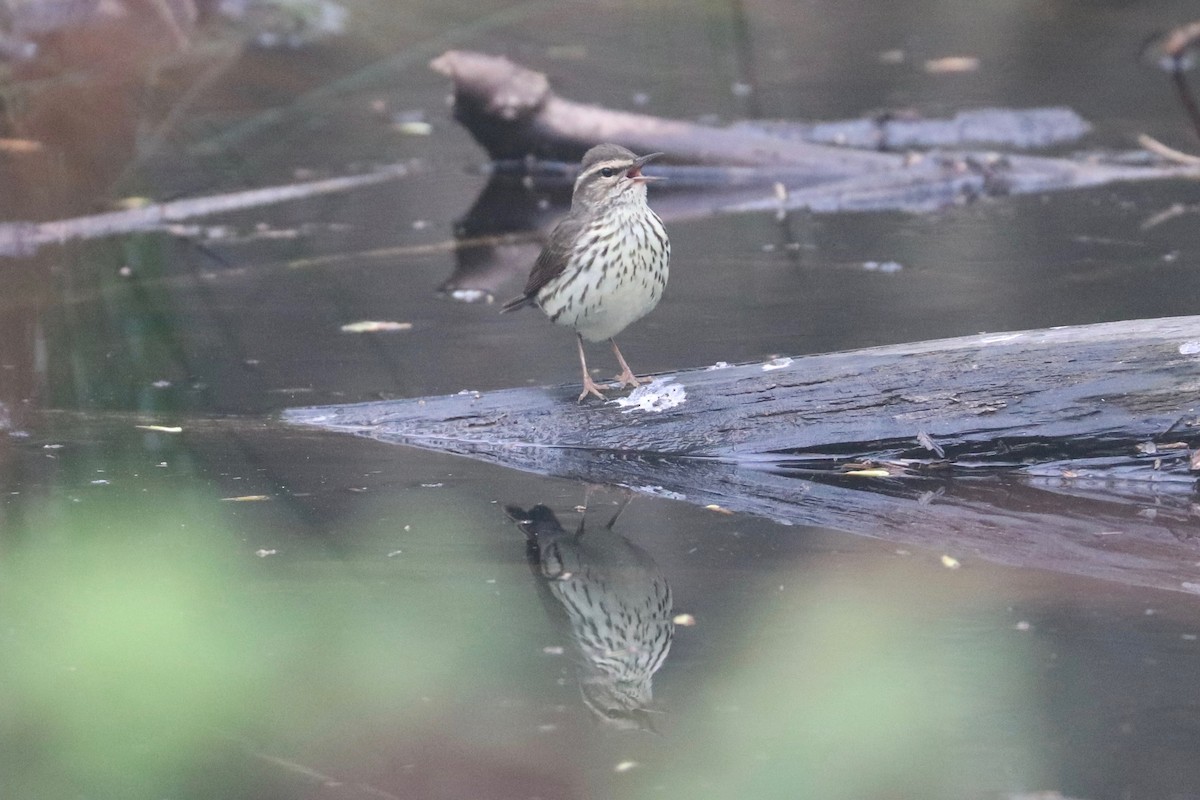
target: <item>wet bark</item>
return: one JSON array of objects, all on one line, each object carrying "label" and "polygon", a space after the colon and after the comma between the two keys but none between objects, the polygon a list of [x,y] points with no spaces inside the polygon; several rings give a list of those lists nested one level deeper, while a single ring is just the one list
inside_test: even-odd
[{"label": "wet bark", "polygon": [[756,514],[793,524],[819,525],[955,554],[1176,590],[1200,591],[1200,528],[1191,455],[1200,444],[1200,317],[1180,317],[966,337],[660,375],[648,388],[613,394],[609,402],[574,403],[579,387],[525,388],[428,398],[289,410],[286,421],[473,457],[544,474],[632,486],[644,491]]}]

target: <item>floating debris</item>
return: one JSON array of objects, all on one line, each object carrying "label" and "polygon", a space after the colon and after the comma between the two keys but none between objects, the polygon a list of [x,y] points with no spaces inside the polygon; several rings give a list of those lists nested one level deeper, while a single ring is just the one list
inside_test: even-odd
[{"label": "floating debris", "polygon": [[167,426],[151,424],[146,425],[135,425],[135,428],[148,431],[163,433],[178,434],[182,432],[183,428],[178,426]]},{"label": "floating debris", "polygon": [[495,299],[493,294],[483,289],[475,288],[459,288],[443,290],[444,294],[451,299],[458,302],[469,303],[484,303],[489,304],[493,303]]},{"label": "floating debris", "polygon": [[614,767],[614,771],[620,773],[624,773],[641,766],[638,762],[631,760],[626,760],[617,763]]},{"label": "floating debris", "polygon": [[404,331],[411,330],[413,326],[412,323],[406,322],[384,321],[376,321],[367,320],[346,324],[341,326],[340,331],[347,333],[367,333]]},{"label": "floating debris", "polygon": [[271,496],[259,494],[261,495],[249,495],[229,497],[222,498],[222,501],[227,502],[259,502],[269,500]]},{"label": "floating debris", "polygon": [[709,504],[703,507],[708,510],[727,515],[733,515],[734,512],[721,506],[717,504]]},{"label": "floating debris", "polygon": [[925,72],[932,74],[946,74],[972,72],[978,70],[980,66],[980,61],[977,57],[963,56],[952,56],[927,60],[924,64]]},{"label": "floating debris", "polygon": [[430,136],[433,132],[433,127],[430,123],[422,121],[412,121],[394,125],[393,129],[402,134],[413,136]]},{"label": "floating debris", "polygon": [[697,624],[694,616],[688,613],[684,613],[673,616],[672,622],[676,625],[682,627],[692,627]]},{"label": "floating debris", "polygon": [[945,554],[941,556],[941,562],[943,566],[949,569],[956,569],[960,568],[961,564],[957,559],[949,555]]},{"label": "floating debris", "polygon": [[393,130],[406,135],[412,135],[427,136],[432,134],[434,128],[428,121],[423,110],[417,109],[395,112],[390,119]]},{"label": "floating debris", "polygon": [[864,261],[862,267],[868,271],[877,271],[882,273],[889,274],[901,271],[903,267],[900,263],[893,261],[878,262],[876,261]]}]

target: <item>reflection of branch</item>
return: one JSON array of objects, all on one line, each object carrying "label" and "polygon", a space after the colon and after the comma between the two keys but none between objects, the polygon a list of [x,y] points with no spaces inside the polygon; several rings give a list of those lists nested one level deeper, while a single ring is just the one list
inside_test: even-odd
[{"label": "reflection of branch", "polygon": [[41,223],[25,222],[0,223],[0,256],[24,257],[34,254],[40,247],[50,244],[98,238],[157,228],[167,224],[197,217],[229,212],[357,189],[407,176],[412,170],[408,164],[393,164],[362,175],[355,175],[154,204],[140,208]]}]

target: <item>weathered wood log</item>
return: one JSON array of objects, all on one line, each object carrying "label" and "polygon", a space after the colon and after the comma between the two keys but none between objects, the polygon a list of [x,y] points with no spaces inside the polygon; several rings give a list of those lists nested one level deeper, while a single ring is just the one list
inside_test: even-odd
[{"label": "weathered wood log", "polygon": [[975,336],[672,373],[606,402],[575,404],[576,386],[463,393],[452,396],[289,410],[286,421],[473,457],[533,472],[622,485],[798,524],[819,525],[1002,563],[1035,566],[1147,586],[1200,592],[1200,527],[1191,454],[1200,444],[1200,317],[1179,317]]},{"label": "weathered wood log", "polygon": [[498,57],[463,51],[448,51],[432,61],[431,67],[454,80],[454,115],[497,162],[521,162],[531,158],[576,162],[590,145],[611,140],[641,152],[664,151],[663,166],[653,174],[671,177],[677,183],[713,186],[715,169],[726,185],[781,184],[789,190],[782,199],[773,192],[756,199],[713,205],[713,211],[749,211],[780,208],[802,208],[818,211],[903,209],[921,212],[978,197],[1090,187],[1113,182],[1186,178],[1200,174],[1198,167],[1149,163],[1141,153],[1141,163],[1095,157],[1068,159],[969,151],[936,151],[914,156],[814,143],[803,140],[794,126],[741,124],[724,128],[603,108],[560,98],[551,91],[547,76]]},{"label": "weathered wood log", "polygon": [[604,402],[569,403],[578,387],[526,388],[407,401],[391,401],[291,411],[288,419],[374,435],[381,433],[460,453],[518,444],[741,460],[770,455],[795,461],[830,456],[865,458],[913,450],[918,432],[927,432],[953,461],[980,460],[1011,465],[1021,462],[1027,448],[1044,441],[1133,443],[1152,440],[1195,412],[1200,393],[1200,316],[1109,323],[912,343],[730,367],[689,370],[658,376],[653,384]]}]

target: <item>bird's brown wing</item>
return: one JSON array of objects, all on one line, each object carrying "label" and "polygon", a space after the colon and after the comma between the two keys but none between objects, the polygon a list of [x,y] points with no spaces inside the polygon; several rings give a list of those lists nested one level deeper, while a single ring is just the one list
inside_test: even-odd
[{"label": "bird's brown wing", "polygon": [[568,215],[555,226],[547,242],[534,264],[522,294],[504,305],[501,311],[511,311],[534,302],[538,292],[565,269],[574,243],[583,226],[582,218]]}]

